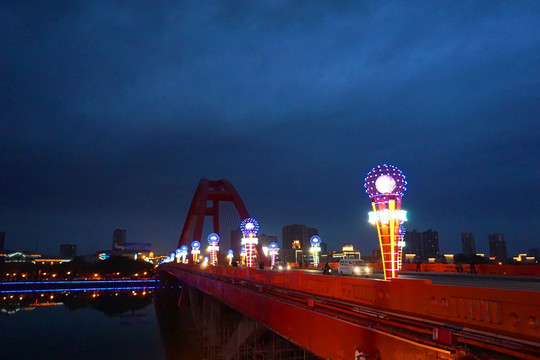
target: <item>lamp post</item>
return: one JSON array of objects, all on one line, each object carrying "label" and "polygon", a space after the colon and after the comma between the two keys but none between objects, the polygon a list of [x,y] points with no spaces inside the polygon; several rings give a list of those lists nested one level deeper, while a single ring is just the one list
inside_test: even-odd
[{"label": "lamp post", "polygon": [[255,266],[254,263],[256,254],[255,253],[255,247],[258,242],[257,233],[259,229],[259,224],[255,219],[251,218],[245,218],[240,225],[241,233],[242,231],[243,236],[241,244],[245,246],[245,255],[246,267],[250,268]]},{"label": "lamp post", "polygon": [[319,253],[321,249],[320,247],[321,239],[319,236],[315,235],[310,238],[310,242],[311,246],[310,251],[313,255],[313,263],[315,267],[317,267],[319,262]]},{"label": "lamp post", "polygon": [[188,247],[186,245],[182,245],[180,249],[181,262],[183,263],[187,263],[187,259]]},{"label": "lamp post", "polygon": [[227,252],[227,258],[230,266],[231,264],[232,266],[233,257],[234,259],[234,254],[233,249],[229,249]]},{"label": "lamp post", "polygon": [[193,262],[196,263],[198,262],[198,256],[200,253],[200,249],[201,245],[199,241],[195,240],[191,243],[191,249],[192,247],[191,253],[193,257]]},{"label": "lamp post", "polygon": [[277,243],[275,242],[271,242],[269,245],[269,252],[271,259],[271,267],[273,267],[275,263],[276,257],[279,251],[279,248]]},{"label": "lamp post", "polygon": [[400,271],[402,270],[403,258],[404,246],[405,248],[406,244],[404,240],[404,236],[406,232],[405,226],[401,225],[399,227],[397,246],[398,244],[398,259],[397,257],[398,263],[398,270]]},{"label": "lamp post", "polygon": [[245,246],[241,246],[240,251],[240,255],[241,265],[245,266],[246,256]]},{"label": "lamp post", "polygon": [[210,253],[210,265],[215,266],[217,263],[217,253],[219,250],[219,243],[220,239],[219,235],[215,233],[210,233],[212,234],[209,234],[207,239],[209,243],[208,249]]},{"label": "lamp post", "polygon": [[391,278],[397,277],[399,269],[398,260],[400,249],[398,242],[400,225],[407,220],[406,215],[406,211],[401,209],[402,197],[406,189],[407,182],[401,170],[394,166],[385,164],[373,168],[366,176],[364,185],[366,192],[370,197],[373,211],[369,213],[369,222],[376,225],[380,244],[384,276],[385,280]]}]

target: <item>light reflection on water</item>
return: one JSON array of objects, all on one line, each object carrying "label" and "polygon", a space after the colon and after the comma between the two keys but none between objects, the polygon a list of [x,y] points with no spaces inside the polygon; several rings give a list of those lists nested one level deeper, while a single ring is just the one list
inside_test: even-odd
[{"label": "light reflection on water", "polygon": [[184,292],[184,297],[181,301],[179,283],[165,289],[130,286],[122,288],[111,286],[98,289],[78,287],[69,290],[55,291],[51,289],[24,289],[24,291],[0,292],[0,359],[38,359],[42,360],[63,359],[128,359],[132,360],[227,359],[233,360],[250,359],[314,360],[319,359],[270,331],[266,327],[247,318],[194,289]]},{"label": "light reflection on water", "polygon": [[116,288],[109,290],[96,290],[82,289],[78,291],[48,291],[9,293],[0,293],[0,359],[98,359],[102,360],[115,359],[166,359],[157,325],[154,309],[151,305],[153,300],[153,288],[131,287],[129,290]]}]

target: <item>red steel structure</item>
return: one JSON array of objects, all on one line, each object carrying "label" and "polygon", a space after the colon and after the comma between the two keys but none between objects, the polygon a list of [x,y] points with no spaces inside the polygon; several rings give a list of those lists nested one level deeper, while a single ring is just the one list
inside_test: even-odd
[{"label": "red steel structure", "polygon": [[[238,193],[231,183],[225,179],[215,180],[210,180],[203,178],[199,183],[191,204],[177,247],[179,248],[183,245],[189,246],[195,240],[200,241],[202,236],[203,228],[206,217],[212,217],[213,232],[220,235],[219,212],[219,206],[220,202],[232,202],[241,219],[249,218],[249,214],[246,207]],[[262,251],[262,247],[258,244],[257,251],[259,260],[268,266],[268,261]],[[240,249],[234,249],[235,253],[240,253]]]},{"label": "red steel structure", "polygon": [[[389,280],[365,279],[310,274],[300,270],[284,272],[227,266],[204,267],[198,264],[170,264],[161,264],[155,271],[159,275],[166,273],[220,301],[261,323],[288,339],[319,356],[329,359],[384,360],[392,359],[411,360],[429,359],[450,360],[540,359],[540,292],[479,287],[434,284],[429,280],[393,279]],[[205,216],[217,216],[216,202],[233,199],[242,216],[247,216],[247,212],[234,188],[226,180],[212,181],[202,179],[194,197],[179,246],[200,237]],[[219,230],[219,221],[214,217],[214,229]],[[208,200],[214,202],[211,207],[207,207]]]},{"label": "red steel structure", "polygon": [[[251,318],[264,324],[282,336],[325,359],[399,360],[451,360],[540,359],[540,292],[434,284],[429,280],[392,279],[388,281],[307,273],[301,270],[278,271],[222,266],[203,268],[196,264],[164,264],[157,268],[157,273],[167,273],[213,297]],[[355,349],[366,356],[357,358],[353,356]]]}]

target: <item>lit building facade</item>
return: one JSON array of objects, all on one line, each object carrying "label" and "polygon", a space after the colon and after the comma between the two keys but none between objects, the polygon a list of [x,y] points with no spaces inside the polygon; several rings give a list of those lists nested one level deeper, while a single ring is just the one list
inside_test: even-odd
[{"label": "lit building facade", "polygon": [[[311,246],[310,242],[310,238],[315,235],[318,235],[318,230],[315,228],[311,228],[301,224],[285,225],[282,230],[282,248],[284,252],[285,262],[294,262],[298,263],[303,262],[311,262],[312,257],[309,251]],[[325,250],[321,247],[323,251]]]},{"label": "lit building facade", "polygon": [[440,254],[439,251],[439,243],[438,232],[431,229],[423,232],[420,232],[416,230],[406,231],[404,238],[405,245],[404,252],[407,254],[414,254],[417,258],[415,260],[426,261],[430,258],[438,258]]},{"label": "lit building facade", "polygon": [[506,246],[506,242],[503,234],[498,234],[496,233],[488,235],[490,256],[491,258],[495,258],[495,260],[504,262],[508,259]]}]

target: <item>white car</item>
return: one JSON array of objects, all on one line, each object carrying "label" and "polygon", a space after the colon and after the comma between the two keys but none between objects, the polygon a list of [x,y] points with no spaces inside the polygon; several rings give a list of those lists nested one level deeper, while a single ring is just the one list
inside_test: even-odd
[{"label": "white car", "polygon": [[277,262],[272,266],[272,270],[279,270],[277,271],[289,270],[291,269],[290,265],[286,264],[282,262]]},{"label": "white car", "polygon": [[372,273],[371,268],[367,265],[360,259],[340,259],[338,267],[338,272],[340,275],[363,276],[369,277]]}]

